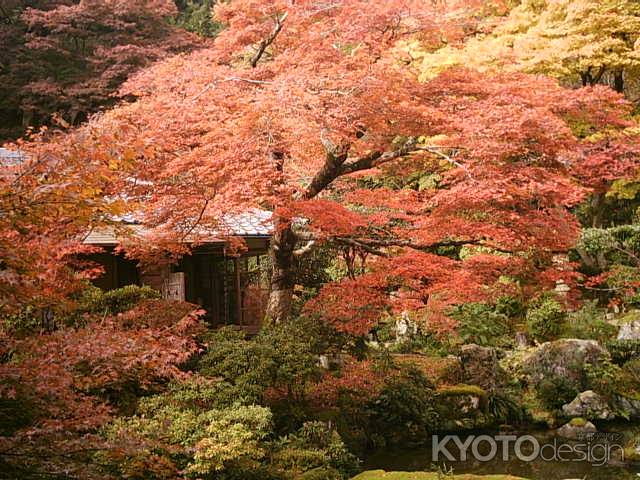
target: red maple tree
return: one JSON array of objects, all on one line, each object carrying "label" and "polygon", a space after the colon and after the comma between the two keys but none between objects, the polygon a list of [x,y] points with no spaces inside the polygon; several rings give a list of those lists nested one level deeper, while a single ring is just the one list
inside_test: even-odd
[{"label": "red maple tree", "polygon": [[143,302],[130,312],[116,316],[89,315],[80,328],[65,328],[39,335],[33,334],[22,340],[13,337],[1,338],[0,355],[11,360],[0,363],[0,394],[3,404],[0,444],[0,463],[5,474],[13,478],[29,478],[45,474],[73,478],[111,478],[98,470],[92,458],[96,451],[119,448],[100,435],[98,430],[118,414],[126,413],[127,403],[133,395],[153,392],[170,379],[184,379],[188,374],[178,368],[200,349],[194,337],[203,331],[195,305],[178,302],[170,303],[159,300],[157,304]]},{"label": "red maple tree", "polygon": [[0,312],[4,314],[15,312],[25,305],[40,308],[56,306],[63,310],[69,296],[81,286],[83,281],[98,273],[94,265],[83,265],[77,254],[92,252],[92,248],[82,244],[82,239],[92,226],[103,224],[122,211],[122,203],[113,199],[122,170],[116,171],[108,156],[95,150],[89,159],[89,150],[79,150],[68,136],[56,143],[56,135],[50,136],[45,131],[32,137],[29,143],[21,142],[9,146],[14,155],[13,159],[0,157],[0,269]]},{"label": "red maple tree", "polygon": [[[446,308],[456,302],[489,298],[520,285],[552,286],[555,279],[572,276],[552,261],[554,254],[570,248],[580,228],[570,209],[593,189],[635,172],[638,156],[637,141],[629,131],[629,107],[619,95],[604,87],[569,90],[550,79],[520,74],[489,75],[463,70],[451,70],[424,84],[405,66],[397,44],[419,37],[424,44],[462,39],[473,20],[471,2],[392,1],[373,7],[363,0],[319,5],[317,1],[249,1],[217,4],[216,17],[228,26],[211,47],[185,56],[174,57],[136,75],[121,92],[138,98],[91,120],[90,129],[119,137],[118,143],[106,149],[116,163],[135,144],[134,170],[139,181],[127,188],[127,198],[142,200],[136,206],[147,223],[176,244],[202,226],[215,226],[222,215],[254,206],[274,210],[275,231],[271,253],[273,264],[269,317],[275,321],[286,319],[291,310],[295,259],[325,241],[370,254],[366,274],[326,286],[308,308],[340,329],[364,334],[385,311],[419,311],[433,324],[446,324]],[[420,186],[384,186],[389,176],[431,178]],[[95,144],[105,142],[95,135],[77,146],[95,151]],[[590,136],[577,133],[588,124]]]}]

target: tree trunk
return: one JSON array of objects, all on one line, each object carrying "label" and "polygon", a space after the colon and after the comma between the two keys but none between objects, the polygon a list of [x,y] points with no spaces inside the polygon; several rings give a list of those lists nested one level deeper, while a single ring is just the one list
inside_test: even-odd
[{"label": "tree trunk", "polygon": [[586,87],[588,84],[589,86],[589,76],[588,74],[583,72],[584,73],[580,73],[581,81],[583,87]]},{"label": "tree trunk", "polygon": [[623,71],[622,69],[615,71],[614,78],[614,90],[619,93],[624,93],[624,78]]},{"label": "tree trunk", "polygon": [[605,212],[604,194],[599,193],[593,195],[591,199],[592,218],[591,227],[594,228],[601,228],[604,226],[605,216],[606,210]]},{"label": "tree trunk", "polygon": [[280,225],[276,225],[276,231],[272,238],[270,252],[270,256],[272,263],[271,289],[266,314],[266,323],[275,323],[286,321],[290,316],[295,278],[294,263],[294,251],[296,243],[296,238],[293,232],[290,223],[284,226]]}]

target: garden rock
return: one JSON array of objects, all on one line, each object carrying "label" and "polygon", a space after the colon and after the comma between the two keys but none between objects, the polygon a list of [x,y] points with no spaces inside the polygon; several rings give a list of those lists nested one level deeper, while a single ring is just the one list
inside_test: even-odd
[{"label": "garden rock", "polygon": [[587,363],[596,364],[602,359],[608,356],[606,350],[593,340],[571,339],[563,339],[544,343],[522,358],[521,365],[522,370],[532,384],[537,385],[545,378],[560,377],[578,391],[583,390],[584,368]]},{"label": "garden rock", "polygon": [[556,432],[557,435],[561,437],[573,440],[582,440],[595,433],[597,433],[597,429],[594,424],[583,419],[577,418],[559,428]]},{"label": "garden rock", "polygon": [[494,390],[499,386],[504,384],[506,379],[506,373],[500,365],[497,352],[494,348],[480,346],[475,344],[462,345],[459,357],[463,368],[463,380],[465,384],[477,385],[488,391]]},{"label": "garden rock", "polygon": [[565,415],[571,417],[583,417],[591,419],[604,420],[610,420],[616,417],[614,413],[606,400],[598,394],[590,390],[578,394],[573,401],[563,406],[562,410]]},{"label": "garden rock", "polygon": [[632,420],[636,420],[640,419],[640,399],[637,399],[620,396],[616,396],[612,403],[615,409],[623,414],[627,417]]},{"label": "garden rock", "polygon": [[640,320],[636,320],[622,325],[617,336],[617,340],[640,340]]},{"label": "garden rock", "polygon": [[395,327],[396,338],[396,342],[403,342],[415,336],[418,330],[416,323],[411,320],[409,316],[404,312],[400,318],[396,320]]},{"label": "garden rock", "polygon": [[529,337],[526,332],[517,332],[515,335],[515,343],[517,348],[526,348],[532,345],[532,343]]}]

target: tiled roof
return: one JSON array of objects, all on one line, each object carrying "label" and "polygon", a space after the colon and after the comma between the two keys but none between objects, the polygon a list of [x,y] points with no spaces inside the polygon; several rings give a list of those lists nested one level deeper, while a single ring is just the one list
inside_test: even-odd
[{"label": "tiled roof", "polygon": [[26,158],[23,152],[13,150],[9,150],[5,148],[0,147],[0,165],[13,167],[21,164]]},{"label": "tiled roof", "polygon": [[0,178],[7,179],[14,179],[19,175],[23,168],[23,164],[27,158],[25,154],[19,151],[6,149],[0,147]]},{"label": "tiled roof", "polygon": [[272,234],[273,228],[271,221],[272,212],[256,209],[234,215],[228,215],[224,217],[222,221],[226,226],[234,235],[245,236],[267,236]]},{"label": "tiled roof", "polygon": [[[218,231],[205,232],[205,243],[221,243],[225,242],[225,238],[230,236],[253,237],[259,237],[270,236],[273,230],[273,226],[271,222],[271,212],[255,209],[238,214],[228,215],[221,220],[225,227]],[[92,230],[82,242],[89,245],[115,246],[120,242],[115,228],[105,228]],[[122,226],[130,229],[134,235],[143,236],[148,232],[142,225],[128,222],[123,218]]]}]

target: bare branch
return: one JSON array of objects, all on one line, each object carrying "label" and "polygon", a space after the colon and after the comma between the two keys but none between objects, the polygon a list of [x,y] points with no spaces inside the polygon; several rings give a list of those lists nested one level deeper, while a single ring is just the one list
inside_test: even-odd
[{"label": "bare branch", "polygon": [[316,240],[313,240],[309,241],[302,247],[293,251],[293,254],[295,257],[299,257],[304,255],[313,249],[313,248],[316,244]]},{"label": "bare branch", "polygon": [[223,80],[224,81],[235,81],[244,82],[252,84],[272,84],[275,82],[268,81],[251,79],[247,78],[239,77],[228,77]]},{"label": "bare branch", "polygon": [[200,223],[205,213],[210,201],[213,199],[207,198],[204,203],[201,209],[197,218],[196,219],[183,234],[180,241],[183,242],[193,231]]},{"label": "bare branch", "polygon": [[354,239],[346,238],[335,238],[336,243],[353,247],[374,255],[387,258],[390,255],[382,250],[374,248],[367,244]]},{"label": "bare branch", "polygon": [[250,63],[252,68],[255,68],[266,50],[273,42],[282,29],[284,22],[288,16],[288,12],[286,12],[280,17],[276,15],[275,24],[274,28],[270,34],[266,38],[261,41],[255,54],[252,58]]},{"label": "bare branch", "polygon": [[384,240],[378,239],[366,239],[360,238],[356,239],[350,238],[334,238],[338,243],[347,243],[344,241],[355,242],[360,246],[367,246],[371,248],[400,247],[409,248],[422,251],[433,252],[442,247],[459,247],[469,245],[473,245],[485,247],[503,253],[514,253],[514,251],[492,244],[485,239],[476,239],[444,240],[437,242],[432,242],[424,244],[413,242],[409,240],[395,239],[388,239]]},{"label": "bare branch", "polygon": [[453,165],[464,170],[467,175],[471,180],[473,177],[468,170],[466,166],[456,160],[451,156],[443,152],[443,148],[449,149],[452,147],[445,147],[425,146],[421,146],[416,148],[416,150],[425,151],[429,152],[442,158]]},{"label": "bare branch", "polygon": [[209,83],[197,94],[191,99],[194,101],[201,97],[204,94],[220,83],[233,81],[242,82],[259,85],[264,84],[273,84],[274,82],[269,81],[257,80],[248,78],[238,77],[227,77],[221,80],[216,80]]},{"label": "bare branch", "polygon": [[613,244],[613,249],[614,249],[628,256],[636,265],[636,266],[640,266],[640,258],[631,251],[627,249],[619,247],[620,246],[614,245]]}]

